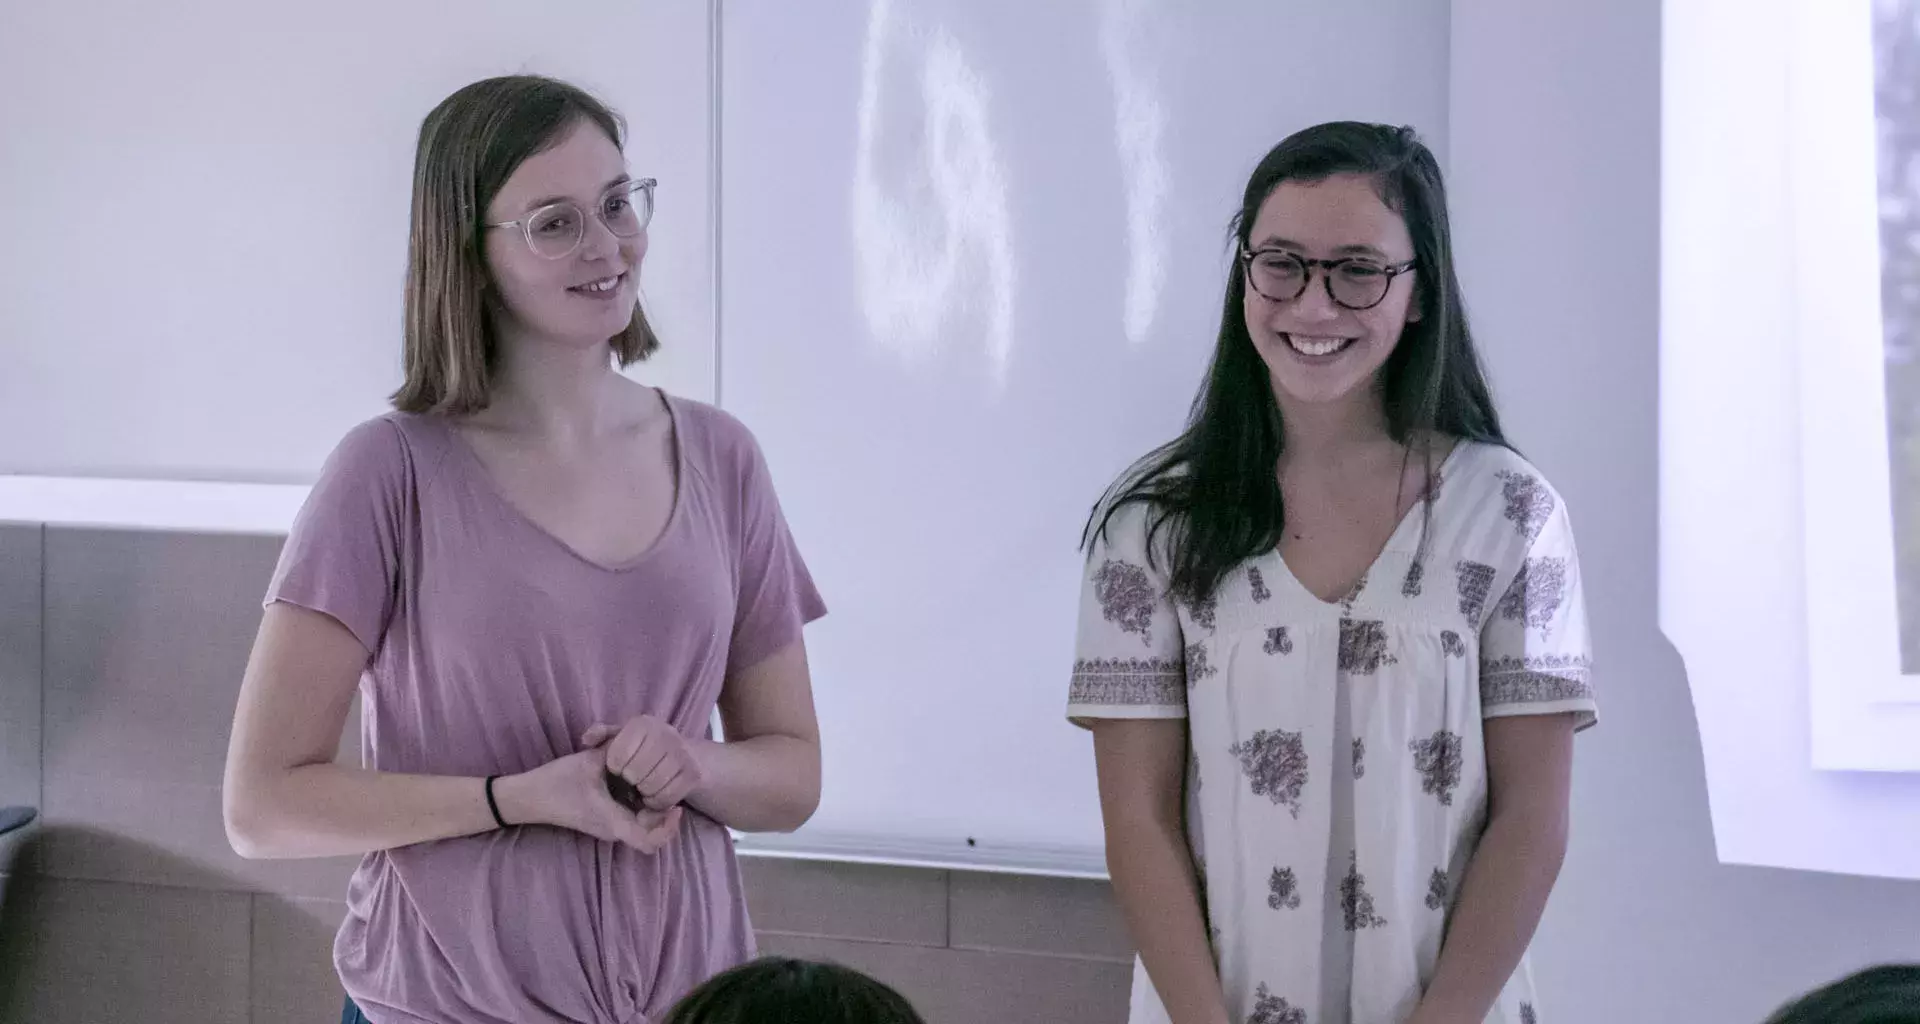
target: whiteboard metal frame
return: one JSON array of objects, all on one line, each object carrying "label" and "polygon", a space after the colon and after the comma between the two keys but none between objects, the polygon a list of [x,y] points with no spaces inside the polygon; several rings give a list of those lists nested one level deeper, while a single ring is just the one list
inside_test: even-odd
[{"label": "whiteboard metal frame", "polygon": [[1072,847],[1051,848],[1032,845],[990,847],[958,843],[891,841],[863,835],[810,835],[804,831],[793,834],[735,834],[736,854],[746,857],[892,866],[924,869],[1104,881],[1110,879],[1103,856]]}]

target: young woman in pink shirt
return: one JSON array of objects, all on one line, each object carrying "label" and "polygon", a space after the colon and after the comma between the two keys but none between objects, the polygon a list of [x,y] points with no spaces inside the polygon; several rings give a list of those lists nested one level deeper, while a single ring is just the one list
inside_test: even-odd
[{"label": "young woman in pink shirt", "polygon": [[[354,428],[329,459],[284,548],[238,702],[225,779],[225,822],[236,850],[255,859],[362,854],[333,956],[350,999],[345,1019],[387,1024],[636,1024],[654,1019],[705,978],[749,959],[754,944],[728,830],[793,830],[818,804],[821,756],[801,629],[825,610],[783,519],[763,458],[747,429],[720,410],[636,384],[617,372],[659,346],[637,302],[655,182],[628,174],[619,117],[581,90],[546,78],[515,76],[480,81],[453,94],[427,116],[418,138],[405,307],[405,378],[390,413]],[[357,688],[366,767],[335,765],[333,752]],[[708,723],[718,707],[726,742],[713,741]]]}]

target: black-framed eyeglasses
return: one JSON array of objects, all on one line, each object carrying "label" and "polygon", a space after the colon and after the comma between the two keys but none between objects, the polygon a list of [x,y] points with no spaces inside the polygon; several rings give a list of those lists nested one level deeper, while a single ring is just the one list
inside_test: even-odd
[{"label": "black-framed eyeglasses", "polygon": [[1310,284],[1314,269],[1320,268],[1329,298],[1342,307],[1357,311],[1373,308],[1385,299],[1395,277],[1414,269],[1417,259],[1394,264],[1384,264],[1366,257],[1351,257],[1329,260],[1308,258],[1283,249],[1248,250],[1243,247],[1241,257],[1248,286],[1263,297],[1276,302],[1286,302],[1299,298]]},{"label": "black-framed eyeglasses", "polygon": [[[518,220],[485,224],[489,228],[520,228],[528,246],[538,257],[551,260],[566,258],[577,249],[585,237],[586,215],[575,203],[565,200],[540,207]],[[598,203],[596,212],[599,218],[615,236],[622,238],[636,237],[647,228],[653,212],[656,178],[643,178],[618,184],[603,194]]]}]

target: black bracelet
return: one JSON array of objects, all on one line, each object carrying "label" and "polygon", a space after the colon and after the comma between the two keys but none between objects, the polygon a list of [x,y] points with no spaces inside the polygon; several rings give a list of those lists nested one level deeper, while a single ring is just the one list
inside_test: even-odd
[{"label": "black bracelet", "polygon": [[496,825],[501,829],[509,828],[508,824],[501,815],[494,794],[494,783],[500,776],[494,775],[486,778],[484,786],[485,794],[488,806]]}]

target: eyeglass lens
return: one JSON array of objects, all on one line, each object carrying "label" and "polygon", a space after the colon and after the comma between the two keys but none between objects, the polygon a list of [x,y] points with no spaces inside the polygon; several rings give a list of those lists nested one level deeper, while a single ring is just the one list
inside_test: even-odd
[{"label": "eyeglass lens", "polygon": [[[527,224],[527,235],[535,253],[546,258],[560,258],[572,253],[582,240],[586,220],[582,211],[570,201],[550,205],[535,212]],[[606,194],[600,202],[599,217],[614,235],[624,238],[636,237],[649,223],[652,211],[652,190],[637,182],[622,186]]]},{"label": "eyeglass lens", "polygon": [[[1261,295],[1275,301],[1290,301],[1299,297],[1307,287],[1311,276],[1306,262],[1295,254],[1280,252],[1259,252],[1248,261],[1249,284]],[[1383,266],[1363,260],[1343,261],[1327,272],[1327,286],[1333,299],[1342,306],[1355,309],[1365,309],[1378,304],[1385,296],[1391,277]]]}]

